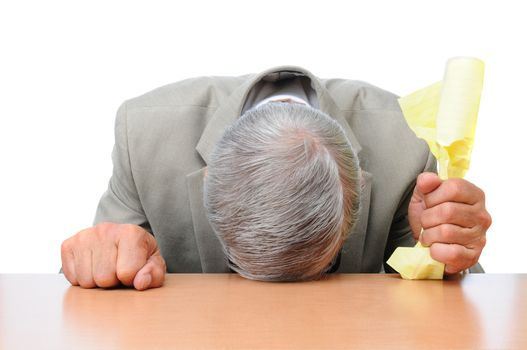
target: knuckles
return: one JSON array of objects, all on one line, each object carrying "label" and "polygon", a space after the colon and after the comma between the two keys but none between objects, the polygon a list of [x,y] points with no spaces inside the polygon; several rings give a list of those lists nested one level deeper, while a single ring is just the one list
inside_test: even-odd
[{"label": "knuckles", "polygon": [[123,239],[129,240],[133,242],[141,248],[145,248],[149,247],[154,239],[151,235],[139,226],[130,224],[119,224],[107,222],[104,222],[81,231],[64,241],[61,246],[61,251],[64,252],[68,250],[72,250],[88,248],[96,248],[100,246],[102,242],[107,242],[108,240],[117,242],[118,240]]},{"label": "knuckles", "polygon": [[447,258],[446,260],[450,262],[459,262],[462,258],[461,247],[457,245],[451,245],[448,250]]},{"label": "knuckles", "polygon": [[465,190],[466,185],[464,180],[457,178],[452,178],[447,181],[445,185],[446,185],[448,192],[449,193],[451,197],[455,198]]},{"label": "knuckles", "polygon": [[71,250],[72,250],[72,247],[71,238],[64,240],[61,245],[61,252],[63,256]]},{"label": "knuckles", "polygon": [[455,203],[451,202],[445,202],[440,205],[440,214],[442,221],[442,222],[447,223],[452,221],[457,213],[455,206]]},{"label": "knuckles", "polygon": [[95,274],[94,277],[95,284],[99,287],[103,288],[107,288],[115,286],[119,283],[116,276],[113,272],[102,272],[104,273]]},{"label": "knuckles", "polygon": [[480,237],[480,245],[482,249],[486,244],[487,240],[485,235],[484,235]]},{"label": "knuckles", "polygon": [[[157,244],[153,236],[139,226],[130,224],[119,224],[104,222],[78,232],[78,233],[62,242],[61,247],[62,256],[66,258],[75,260],[75,264],[99,264],[94,261],[82,260],[86,252],[92,250],[91,257],[97,256],[101,257],[101,254],[94,254],[93,252],[104,249],[112,242],[117,246],[126,240],[126,247],[146,251],[150,253],[158,254]],[[121,283],[128,286],[132,285],[138,269],[132,264],[131,266],[117,267],[119,266],[108,267],[101,271],[93,271],[87,275],[79,272],[83,270],[78,268],[76,279],[81,287],[86,288],[91,288],[98,287],[107,288],[115,286]],[[166,270],[166,264],[163,258],[159,255],[156,260],[156,269],[162,269],[163,275]],[[102,259],[107,257],[103,254]]]},{"label": "knuckles", "polygon": [[74,237],[75,244],[78,248],[78,246],[85,247],[91,246],[93,239],[93,233],[92,229],[87,229],[80,232],[75,236]]},{"label": "knuckles", "polygon": [[481,250],[471,250],[470,255],[471,255],[468,261],[467,260],[467,265],[465,265],[465,268],[468,268],[473,266],[479,261],[479,257],[481,253]]},{"label": "knuckles", "polygon": [[109,222],[103,222],[94,226],[93,229],[98,232],[106,232],[111,230],[115,228],[118,224],[113,223]]},{"label": "knuckles", "polygon": [[431,256],[434,259],[449,265],[453,265],[457,266],[462,259],[463,259],[461,251],[462,247],[456,244],[451,244],[444,248],[440,249],[436,249],[436,246],[432,245],[430,250]]},{"label": "knuckles", "polygon": [[108,222],[104,222],[96,225],[91,229],[92,233],[94,233],[98,240],[114,239],[115,234],[119,227],[119,224],[112,223]]},{"label": "knuckles", "polygon": [[456,198],[463,197],[463,194],[469,192],[471,193],[477,202],[485,202],[485,195],[484,191],[475,185],[468,181],[464,179],[460,178],[452,178],[445,181],[444,185],[446,188],[446,192],[449,198]]},{"label": "knuckles", "polygon": [[491,226],[492,222],[492,218],[490,214],[485,210],[481,210],[479,214],[479,222],[480,222],[482,227],[486,230]]},{"label": "knuckles", "polygon": [[[114,242],[119,245],[118,239],[124,239],[131,240],[140,249],[146,249],[149,245],[148,239],[150,235],[140,227],[135,225],[119,224],[104,222],[80,231],[71,237],[63,241],[61,245],[61,256],[67,259],[73,259],[75,264],[98,263],[81,259],[86,251],[96,251],[104,248],[110,242]],[[112,287],[122,282],[128,285],[132,283],[137,271],[124,269],[116,271],[117,266],[113,266],[110,270],[96,272],[94,271],[88,275],[77,272],[76,278],[80,286],[84,288],[93,288],[97,286],[105,288]],[[103,255],[102,259],[107,258]]]},{"label": "knuckles", "polygon": [[458,233],[451,225],[441,225],[440,228],[440,234],[443,242],[447,243],[454,242],[457,237]]},{"label": "knuckles", "polygon": [[470,249],[465,249],[462,245],[452,244],[447,247],[443,249],[434,249],[434,246],[432,245],[430,253],[432,258],[438,261],[445,263],[448,267],[449,273],[455,273],[463,270],[475,265],[478,262],[481,251],[482,248]]}]

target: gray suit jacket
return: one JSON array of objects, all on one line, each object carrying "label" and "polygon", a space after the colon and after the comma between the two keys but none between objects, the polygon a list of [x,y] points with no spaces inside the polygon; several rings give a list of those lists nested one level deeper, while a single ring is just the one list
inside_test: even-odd
[{"label": "gray suit jacket", "polygon": [[337,79],[319,79],[303,68],[287,66],[270,69],[259,74],[236,77],[204,77],[189,79],[162,87],[123,103],[117,114],[115,129],[115,146],[112,154],[114,169],[108,188],[101,199],[96,213],[95,224],[106,221],[141,225],[154,234],[170,272],[227,272],[228,268],[221,246],[208,222],[203,205],[203,175],[213,147],[229,124],[239,117],[244,102],[251,87],[261,81],[274,81],[302,76],[309,81],[317,96],[320,109],[331,116],[341,124],[359,157],[365,183],[361,196],[361,211],[359,220],[343,246],[338,272],[379,272],[386,268],[385,262],[397,246],[410,246],[415,244],[407,219],[407,209],[417,175],[424,171],[435,171],[435,160],[422,140],[418,139],[408,127],[402,115],[395,95],[363,82]]}]

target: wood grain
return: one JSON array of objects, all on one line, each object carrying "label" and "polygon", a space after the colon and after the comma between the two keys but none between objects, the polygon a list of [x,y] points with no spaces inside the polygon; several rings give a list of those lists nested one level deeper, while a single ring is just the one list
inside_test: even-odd
[{"label": "wood grain", "polygon": [[439,281],[406,281],[395,275],[339,274],[319,281],[298,283],[274,283],[250,281],[233,274],[170,274],[162,288],[140,292],[125,288],[89,290],[70,286],[62,275],[0,275],[0,348],[5,349],[301,349],[406,349],[411,348],[426,349],[527,349],[527,275],[492,274],[470,275]]}]

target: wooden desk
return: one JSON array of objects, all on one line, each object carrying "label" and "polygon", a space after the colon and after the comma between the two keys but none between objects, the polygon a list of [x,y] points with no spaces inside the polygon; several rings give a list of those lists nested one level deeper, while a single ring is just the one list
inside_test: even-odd
[{"label": "wooden desk", "polygon": [[271,283],[248,281],[234,274],[169,274],[164,287],[143,292],[123,288],[108,290],[96,289],[88,290],[70,286],[62,275],[0,275],[0,349],[138,349],[265,348],[298,349],[339,348],[451,349],[462,348],[527,349],[527,275],[470,275],[445,281],[403,281],[396,275],[334,275],[324,280],[305,283]]}]

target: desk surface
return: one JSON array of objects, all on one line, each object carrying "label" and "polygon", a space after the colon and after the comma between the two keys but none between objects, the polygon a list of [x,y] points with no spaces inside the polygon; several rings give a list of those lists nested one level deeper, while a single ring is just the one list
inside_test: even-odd
[{"label": "desk surface", "polygon": [[0,275],[0,349],[156,349],[241,348],[245,349],[268,348],[294,349],[383,348],[450,348],[527,349],[527,274],[519,275],[469,275],[441,281],[403,281],[396,275],[334,275],[321,281],[298,283],[271,283],[248,281],[234,274],[168,274],[164,287],[143,292],[122,288],[108,290],[71,287],[62,275]]}]

